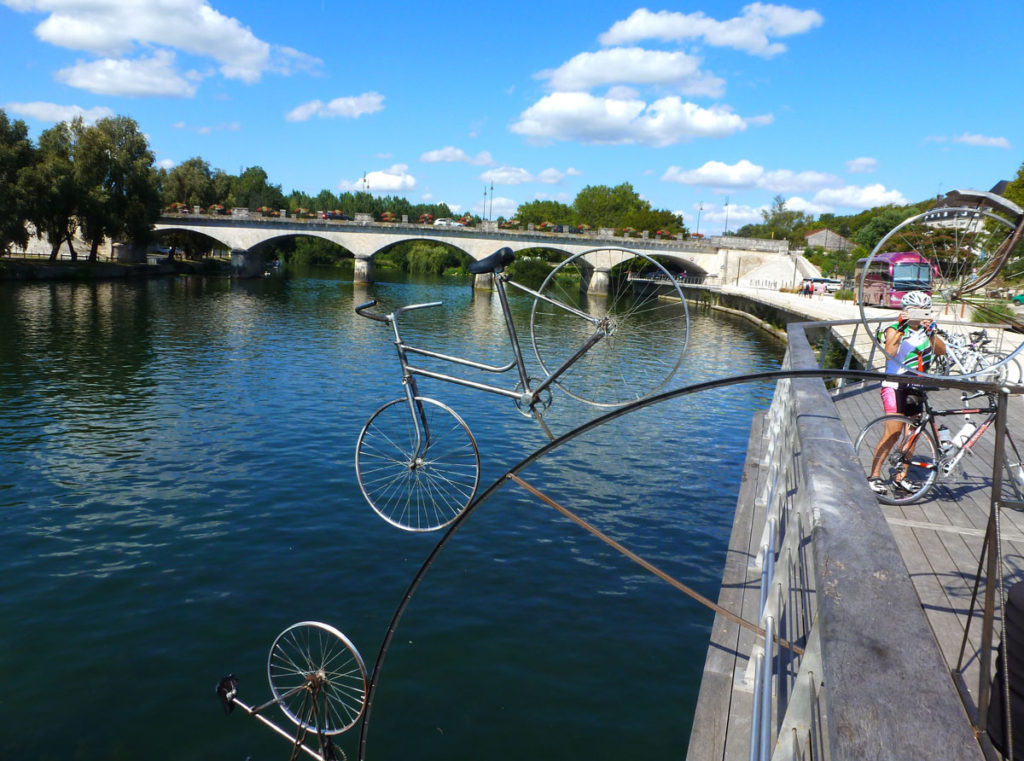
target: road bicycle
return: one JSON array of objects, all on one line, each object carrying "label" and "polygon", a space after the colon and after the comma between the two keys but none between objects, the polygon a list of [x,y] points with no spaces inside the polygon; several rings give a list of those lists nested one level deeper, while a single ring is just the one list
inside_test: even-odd
[{"label": "road bicycle", "polygon": [[[983,391],[961,393],[961,404],[982,396],[987,397],[987,405],[936,410],[928,403],[927,388],[917,386],[911,393],[920,399],[921,411],[916,416],[885,415],[866,424],[857,437],[855,445],[857,457],[869,478],[881,458],[879,482],[885,489],[876,495],[881,503],[892,505],[902,505],[920,500],[942,479],[958,471],[963,460],[995,421],[997,406],[995,393]],[[1017,501],[1024,501],[1024,460],[1008,429],[1004,437],[1003,460],[1006,475],[1005,480]],[[965,415],[965,422],[955,434],[936,420],[955,415]],[[975,424],[970,415],[987,415],[979,426]],[[888,449],[880,445],[884,440],[891,441]]]},{"label": "road bicycle", "polygon": [[945,353],[934,357],[933,362],[937,365],[934,375],[945,376],[973,376],[982,382],[1019,384],[1022,380],[1021,367],[1016,358],[991,349],[992,340],[985,329],[972,331],[967,335],[953,334],[938,328],[935,332],[942,338],[945,346]]},{"label": "road bicycle", "polygon": [[933,208],[902,221],[880,240],[867,259],[857,263],[859,275],[857,299],[861,320],[873,342],[885,356],[884,333],[878,326],[894,319],[881,317],[869,304],[898,308],[901,294],[915,289],[932,292],[936,319],[948,335],[969,344],[970,334],[985,326],[994,333],[992,340],[1001,350],[988,363],[966,369],[938,362],[920,373],[937,377],[990,379],[992,369],[1008,364],[1023,349],[1024,322],[1009,303],[995,295],[1001,282],[1017,277],[1024,269],[1024,257],[1019,247],[1024,234],[1024,210],[1011,201],[993,193],[970,190],[953,190],[937,202]]},{"label": "road bicycle", "polygon": [[[258,706],[249,706],[238,697],[239,680],[232,674],[223,677],[216,687],[225,713],[230,714],[237,706],[292,743],[292,761],[302,752],[321,761],[338,761],[338,752],[332,738],[353,727],[364,711],[367,691],[367,676],[364,662],[356,648],[344,634],[330,625],[315,621],[305,621],[290,626],[275,638],[268,655],[267,670],[272,699]],[[297,728],[294,735],[279,726],[264,714],[276,705]],[[319,749],[315,751],[308,742],[311,735],[317,738]]]},{"label": "road bicycle", "polygon": [[[406,305],[384,316],[367,311],[378,303],[372,300],[356,307],[356,314],[392,326],[405,394],[376,410],[358,436],[355,460],[358,483],[367,502],[386,522],[408,531],[432,531],[450,524],[473,499],[479,482],[480,460],[476,440],[462,417],[444,403],[419,393],[417,376],[461,385],[510,398],[521,412],[539,420],[551,403],[553,385],[575,399],[600,407],[619,407],[663,388],[679,368],[687,345],[689,324],[686,302],[680,286],[662,265],[647,255],[614,250],[598,250],[572,256],[553,268],[536,291],[511,279],[506,269],[516,258],[507,246],[468,267],[473,275],[492,275],[506,327],[512,359],[500,367],[411,345],[401,338],[399,318],[408,311],[441,306],[441,302]],[[529,335],[544,379],[529,375],[509,305],[507,285],[532,297]],[[514,371],[518,381],[511,388],[451,375],[410,363],[411,354],[496,375]],[[602,274],[595,266],[625,275],[626,270],[664,276],[668,282],[657,285],[630,282],[627,277],[611,277],[607,296],[589,296],[582,292],[588,282]]]}]

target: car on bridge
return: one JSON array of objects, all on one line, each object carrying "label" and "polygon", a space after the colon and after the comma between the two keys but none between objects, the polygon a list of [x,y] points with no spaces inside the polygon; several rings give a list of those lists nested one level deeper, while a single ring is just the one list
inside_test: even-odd
[{"label": "car on bridge", "polygon": [[445,227],[460,227],[465,225],[460,221],[455,220],[448,218],[439,218],[433,221],[434,226]]},{"label": "car on bridge", "polygon": [[321,218],[328,220],[346,220],[351,221],[352,217],[340,211],[334,210],[332,211],[327,211],[321,212]]}]

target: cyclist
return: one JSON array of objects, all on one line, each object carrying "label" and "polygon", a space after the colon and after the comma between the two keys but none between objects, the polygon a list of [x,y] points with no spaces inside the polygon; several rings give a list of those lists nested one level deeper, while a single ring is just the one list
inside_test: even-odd
[{"label": "cyclist", "polygon": [[[930,295],[922,291],[909,291],[901,298],[901,309],[896,322],[885,327],[881,336],[887,357],[886,374],[905,374],[912,371],[920,373],[927,372],[934,356],[945,354],[945,343],[935,332],[936,326],[931,314],[932,301]],[[918,393],[914,384],[882,381],[881,396],[885,414],[913,417],[921,412]],[[871,473],[868,479],[870,488],[877,493],[886,493],[887,485],[880,475],[883,462],[900,435],[902,422],[895,420],[886,425],[873,456]],[[893,487],[912,493],[919,487],[906,479],[907,466],[893,480]]]}]

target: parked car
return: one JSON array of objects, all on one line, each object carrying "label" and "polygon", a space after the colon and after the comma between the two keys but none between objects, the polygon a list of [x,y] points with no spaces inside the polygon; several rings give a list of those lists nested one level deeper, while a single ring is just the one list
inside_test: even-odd
[{"label": "parked car", "polygon": [[1013,296],[1011,300],[1014,304],[1020,305],[1024,305],[1024,293]]},{"label": "parked car", "polygon": [[434,220],[433,225],[442,227],[455,226],[455,223],[449,218],[439,218]]},{"label": "parked car", "polygon": [[325,211],[321,213],[321,219],[338,220],[347,220],[351,221],[352,217],[340,211]]}]

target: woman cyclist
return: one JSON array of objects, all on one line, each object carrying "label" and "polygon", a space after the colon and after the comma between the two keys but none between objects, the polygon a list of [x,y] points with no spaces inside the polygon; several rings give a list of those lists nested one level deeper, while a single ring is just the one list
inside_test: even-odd
[{"label": "woman cyclist", "polygon": [[[886,374],[926,373],[934,356],[945,354],[945,344],[935,332],[936,325],[931,316],[932,301],[930,295],[921,291],[909,291],[901,298],[901,309],[896,322],[885,327],[882,336],[887,357]],[[885,415],[915,416],[921,412],[914,384],[883,381],[880,390]],[[869,485],[875,493],[886,493],[888,485],[880,476],[883,462],[900,435],[903,424],[898,419],[886,424],[873,456],[871,473],[868,479]],[[912,493],[919,488],[906,479],[906,466],[894,479],[891,486]]]}]

